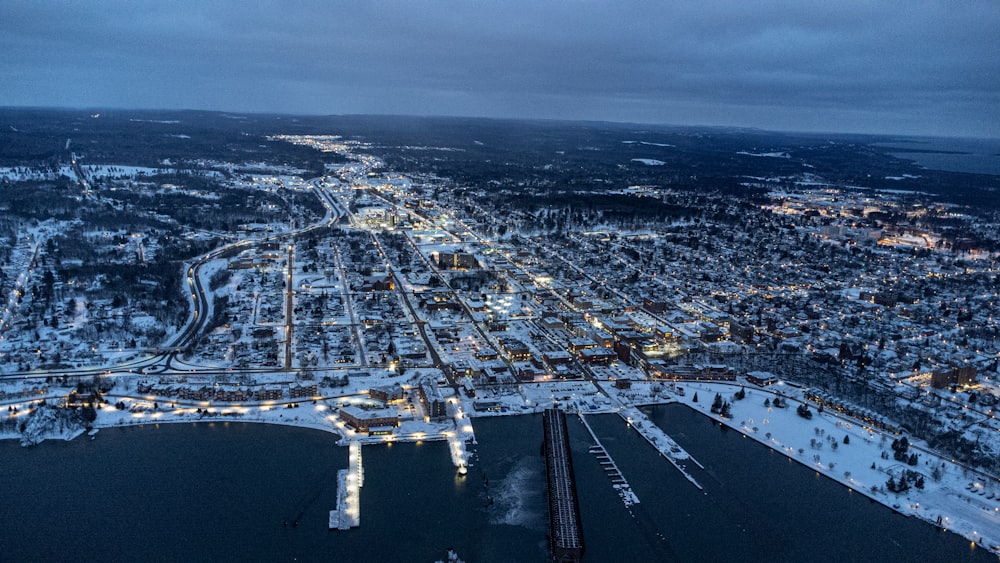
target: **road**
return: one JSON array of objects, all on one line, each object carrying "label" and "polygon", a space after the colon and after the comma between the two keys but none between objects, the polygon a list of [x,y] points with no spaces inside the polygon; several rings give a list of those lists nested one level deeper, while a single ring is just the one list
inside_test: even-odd
[{"label": "road", "polygon": [[288,248],[285,311],[286,309],[285,334],[285,349],[284,370],[289,371],[292,367],[292,350],[294,323],[293,296],[294,296],[293,278],[294,266],[294,246],[289,243]]}]

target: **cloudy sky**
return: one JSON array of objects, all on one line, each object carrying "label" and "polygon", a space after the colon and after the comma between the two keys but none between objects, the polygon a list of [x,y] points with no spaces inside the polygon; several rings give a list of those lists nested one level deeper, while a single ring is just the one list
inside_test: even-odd
[{"label": "cloudy sky", "polygon": [[1000,137],[1000,0],[755,1],[747,0],[677,2],[650,0],[364,1],[290,0],[275,1],[135,0],[1,0],[0,5],[0,106],[179,108],[318,114],[360,113],[585,119],[690,125],[735,125],[779,130],[927,134]]}]

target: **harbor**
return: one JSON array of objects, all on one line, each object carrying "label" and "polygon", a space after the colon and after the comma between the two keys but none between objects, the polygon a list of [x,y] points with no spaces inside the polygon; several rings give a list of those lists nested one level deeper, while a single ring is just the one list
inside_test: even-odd
[{"label": "harbor", "polygon": [[[113,559],[140,555],[146,561],[209,560],[394,560],[435,561],[451,546],[468,561],[540,561],[548,558],[547,521],[541,415],[474,420],[478,444],[466,478],[457,478],[446,441],[404,442],[362,447],[365,525],[346,532],[328,531],[328,516],[337,495],[335,472],[350,467],[347,447],[334,447],[331,435],[311,430],[262,424],[168,424],[102,429],[95,440],[50,441],[31,449],[0,441],[3,464],[0,475],[9,486],[0,491],[0,527],[4,532],[4,560],[64,560],[79,543],[79,537],[104,531],[118,538]],[[649,418],[665,428],[716,477],[699,477],[708,494],[695,489],[617,415],[586,415],[589,424],[643,503],[625,508],[588,450],[593,442],[582,424],[568,423],[586,551],[583,561],[726,560],[738,554],[741,561],[798,561],[919,560],[984,562],[997,559],[961,538],[913,518],[904,518],[732,431],[724,432],[702,415],[676,405],[650,410]],[[120,518],[121,499],[142,497],[156,510],[135,510],[126,521]],[[830,535],[853,538],[819,555],[814,547]],[[209,487],[193,475],[220,475]],[[489,492],[481,486],[483,469],[489,471]],[[495,497],[494,505],[483,506],[486,493]],[[65,510],[45,510],[58,502]],[[787,501],[809,497],[808,504]]]}]

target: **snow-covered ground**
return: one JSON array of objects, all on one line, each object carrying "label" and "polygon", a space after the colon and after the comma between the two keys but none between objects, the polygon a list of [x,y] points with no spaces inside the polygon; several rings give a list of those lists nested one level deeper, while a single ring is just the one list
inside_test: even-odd
[{"label": "snow-covered ground", "polygon": [[778,152],[756,153],[744,151],[739,151],[735,154],[750,156],[762,157],[781,158],[790,158],[790,155],[786,152]]},{"label": "snow-covered ground", "polygon": [[[744,400],[733,400],[739,385],[694,382],[677,384],[684,389],[684,395],[668,391],[674,401],[684,404],[720,422],[818,472],[905,515],[917,517],[959,534],[1000,555],[1000,483],[933,453],[920,440],[912,440],[909,452],[918,454],[915,467],[893,459],[892,441],[902,437],[883,433],[829,411],[817,412],[816,405],[809,403],[812,419],[802,418],[795,410],[803,401],[799,388],[787,386],[760,389],[747,387]],[[923,479],[923,489],[911,485],[905,493],[887,491],[886,484],[891,476],[896,482],[906,470],[917,472]],[[731,404],[732,418],[726,419],[709,412],[716,393]],[[787,408],[765,406],[765,400],[773,403],[777,391],[789,399]],[[666,442],[661,445],[651,442],[668,456],[670,447]],[[653,425],[647,418],[641,425]]]}]

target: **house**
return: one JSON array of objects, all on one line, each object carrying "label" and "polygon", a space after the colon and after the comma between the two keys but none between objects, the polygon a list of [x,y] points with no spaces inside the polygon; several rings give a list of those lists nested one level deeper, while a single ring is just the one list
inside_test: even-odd
[{"label": "house", "polygon": [[768,372],[758,371],[754,371],[746,374],[747,381],[758,386],[768,386],[777,383],[778,380],[776,376]]},{"label": "house", "polygon": [[394,289],[394,282],[390,274],[378,276],[368,276],[364,279],[360,289],[363,292],[390,291]]}]

